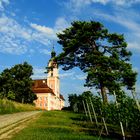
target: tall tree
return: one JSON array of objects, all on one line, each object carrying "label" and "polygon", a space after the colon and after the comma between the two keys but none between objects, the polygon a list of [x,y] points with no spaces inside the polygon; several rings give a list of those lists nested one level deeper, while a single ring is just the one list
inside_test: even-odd
[{"label": "tall tree", "polygon": [[57,34],[59,39],[58,43],[62,45],[63,49],[63,51],[60,55],[56,57],[58,64],[63,66],[63,70],[68,70],[73,68],[74,67],[79,67],[83,72],[87,73],[86,83],[85,86],[91,87],[95,87],[98,89],[100,89],[101,93],[104,103],[108,102],[107,101],[107,92],[111,93],[115,90],[120,90],[122,86],[127,86],[128,89],[132,89],[136,81],[136,76],[137,74],[132,70],[132,66],[129,62],[131,54],[131,52],[127,50],[127,44],[124,39],[124,36],[116,33],[109,33],[108,31],[101,23],[93,21],[85,22],[87,21],[76,21],[72,23],[72,26],[66,29],[61,33]]},{"label": "tall tree", "polygon": [[35,98],[36,100],[36,95],[32,92],[31,87],[32,89],[32,82],[31,75],[33,74],[33,70],[31,65],[30,65],[26,62],[22,63],[24,64],[18,64],[14,66],[10,69],[5,69],[0,75],[0,81],[1,85],[0,92],[1,98],[7,97],[6,98],[14,100],[19,102],[26,103],[32,103]]}]

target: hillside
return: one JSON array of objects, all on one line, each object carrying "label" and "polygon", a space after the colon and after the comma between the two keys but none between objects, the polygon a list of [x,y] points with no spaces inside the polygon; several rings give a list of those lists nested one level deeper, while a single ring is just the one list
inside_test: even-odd
[{"label": "hillside", "polygon": [[[95,140],[99,138],[100,137],[96,137],[97,133],[97,129],[94,128],[95,126],[93,123],[91,128],[91,124],[86,123],[88,122],[82,121],[82,116],[79,114],[75,114],[70,112],[64,111],[49,111],[51,112],[44,111],[40,117],[35,121],[32,123],[31,123],[24,129],[19,133],[15,135],[12,139],[13,140],[36,140],[43,140],[41,139],[48,140]],[[100,139],[106,140],[110,138],[100,138]]]},{"label": "hillside", "polygon": [[5,99],[0,99],[0,114],[6,114],[18,112],[27,111],[31,111],[36,110],[35,106],[28,104],[23,104],[16,102]]}]

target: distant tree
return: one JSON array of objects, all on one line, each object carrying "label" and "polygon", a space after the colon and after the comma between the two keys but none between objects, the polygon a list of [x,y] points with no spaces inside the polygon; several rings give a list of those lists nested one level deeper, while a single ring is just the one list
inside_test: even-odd
[{"label": "distant tree", "polygon": [[74,110],[72,111],[77,112],[78,110],[77,105],[79,101],[78,99],[78,95],[76,94],[69,94],[68,99],[70,110]]},{"label": "distant tree", "polygon": [[101,23],[93,21],[85,22],[87,21],[76,21],[72,23],[72,26],[66,29],[61,33],[57,34],[59,39],[58,43],[62,45],[63,49],[62,53],[56,57],[58,64],[63,66],[63,70],[67,70],[71,69],[75,67],[79,67],[81,70],[87,74],[85,87],[86,86],[91,87],[95,87],[100,90],[104,103],[107,103],[107,93],[113,94],[113,91],[117,91],[121,89],[121,87],[126,86],[130,91],[133,87],[136,81],[136,77],[137,73],[132,71],[132,66],[129,61],[130,60],[131,52],[127,50],[127,44],[124,39],[124,36],[116,33],[109,33],[108,31]]},{"label": "distant tree", "polygon": [[2,98],[6,98],[14,100],[19,102],[26,103],[31,103],[36,99],[36,95],[32,92],[31,87],[32,89],[32,82],[31,75],[33,74],[32,70],[32,66],[30,65],[26,62],[22,63],[24,64],[18,64],[13,67],[10,69],[5,69],[0,75],[0,81],[1,85],[0,90],[0,97]]},{"label": "distant tree", "polygon": [[[5,69],[0,75],[0,86],[1,84],[0,89],[0,98],[7,98],[9,96],[8,93],[11,92],[12,88],[13,88],[12,84],[14,80],[11,74],[11,70],[9,69]],[[12,100],[13,99],[15,99],[15,95],[13,92],[11,96],[13,96]]]},{"label": "distant tree", "polygon": [[100,97],[93,95],[94,94],[90,91],[87,91],[83,92],[83,93],[79,95],[75,94],[69,94],[68,99],[70,106],[69,106],[71,110],[73,110],[75,112],[84,112],[83,100],[86,106],[87,104],[85,103],[88,103],[90,108],[91,108],[91,100],[92,102],[94,107],[98,114],[100,112],[99,108],[101,107],[101,101]]}]

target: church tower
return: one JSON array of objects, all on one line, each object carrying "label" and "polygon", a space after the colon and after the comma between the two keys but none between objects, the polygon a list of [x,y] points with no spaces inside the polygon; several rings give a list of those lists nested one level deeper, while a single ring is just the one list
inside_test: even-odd
[{"label": "church tower", "polygon": [[54,47],[51,53],[51,58],[48,64],[48,73],[47,82],[48,86],[52,89],[56,96],[57,97],[59,98],[60,96],[60,90],[59,92],[60,88],[60,82],[59,78],[58,67],[57,63],[54,59],[54,58],[56,55],[55,50],[54,52]]}]

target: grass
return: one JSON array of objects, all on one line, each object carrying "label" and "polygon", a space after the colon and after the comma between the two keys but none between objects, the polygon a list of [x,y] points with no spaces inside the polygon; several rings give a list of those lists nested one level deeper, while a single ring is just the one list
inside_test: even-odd
[{"label": "grass", "polygon": [[[40,117],[39,118],[39,119],[29,124],[28,126],[13,137],[12,140],[96,140],[99,138],[95,136],[94,131],[91,133],[92,130],[81,125],[83,121],[77,121],[77,117],[78,119],[80,115],[69,112],[63,111],[48,111],[50,112],[44,111]],[[99,140],[107,140],[107,138],[102,138]]]},{"label": "grass", "polygon": [[32,105],[28,104],[23,104],[12,101],[5,99],[0,99],[0,114],[5,114],[18,112],[27,111],[32,111],[37,109]]}]

